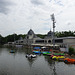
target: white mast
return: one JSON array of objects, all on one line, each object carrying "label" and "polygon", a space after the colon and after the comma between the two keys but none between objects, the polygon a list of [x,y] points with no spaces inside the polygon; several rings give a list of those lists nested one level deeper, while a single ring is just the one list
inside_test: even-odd
[{"label": "white mast", "polygon": [[55,20],[54,13],[51,15],[51,19],[53,22],[53,39],[52,37],[53,48],[55,47],[55,39],[54,35],[55,31],[55,22],[56,24]]}]

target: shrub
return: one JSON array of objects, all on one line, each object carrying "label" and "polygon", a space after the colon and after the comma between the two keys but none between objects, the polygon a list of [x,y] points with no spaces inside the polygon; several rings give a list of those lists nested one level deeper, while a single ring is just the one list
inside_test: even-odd
[{"label": "shrub", "polygon": [[69,53],[70,55],[75,54],[74,48],[70,47],[69,49]]}]

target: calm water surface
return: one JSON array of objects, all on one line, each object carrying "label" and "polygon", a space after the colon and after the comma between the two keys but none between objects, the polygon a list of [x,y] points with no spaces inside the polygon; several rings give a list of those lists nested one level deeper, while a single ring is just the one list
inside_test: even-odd
[{"label": "calm water surface", "polygon": [[16,53],[12,53],[8,52],[11,50],[8,48],[0,48],[0,75],[75,75],[75,65],[73,64],[66,64],[63,62],[54,61],[49,58],[49,56],[41,55],[37,55],[37,57],[32,59],[29,59],[25,57],[27,53],[32,53],[30,49],[28,49],[22,48],[24,49],[20,48],[16,49]]}]

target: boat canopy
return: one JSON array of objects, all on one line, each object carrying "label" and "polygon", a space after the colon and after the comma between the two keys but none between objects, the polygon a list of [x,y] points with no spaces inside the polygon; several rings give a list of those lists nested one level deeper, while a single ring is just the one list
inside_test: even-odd
[{"label": "boat canopy", "polygon": [[35,47],[32,49],[42,49],[39,47]]},{"label": "boat canopy", "polygon": [[47,47],[41,47],[43,49]]}]

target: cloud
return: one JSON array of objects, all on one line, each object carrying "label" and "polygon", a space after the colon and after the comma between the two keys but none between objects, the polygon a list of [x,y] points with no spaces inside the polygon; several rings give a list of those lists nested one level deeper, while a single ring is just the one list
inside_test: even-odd
[{"label": "cloud", "polygon": [[[50,29],[51,28],[52,30],[52,22],[50,14],[51,15],[53,12],[55,16],[56,24],[55,31],[58,31],[69,30],[70,27],[70,30],[75,30],[75,12],[74,14],[75,10],[75,1],[73,0],[74,1],[70,0],[0,0],[0,28],[1,26],[0,31],[0,33],[4,36],[8,35],[9,34],[14,33],[14,32],[18,34],[25,33],[25,35],[30,28],[34,30],[35,33],[47,33]],[[14,3],[17,5],[12,5],[12,3]],[[5,14],[9,14],[7,15],[3,15]],[[3,14],[1,14],[2,12]]]},{"label": "cloud", "polygon": [[49,0],[50,3],[54,2],[52,3],[55,4],[56,4],[60,6],[64,6],[61,0]]},{"label": "cloud", "polygon": [[0,0],[0,13],[7,14],[9,10],[8,7],[10,4],[11,6],[11,2],[10,2],[6,0]]},{"label": "cloud", "polygon": [[62,2],[60,1],[62,0],[54,0],[56,4],[61,5],[59,6],[64,6]]},{"label": "cloud", "polygon": [[35,5],[43,5],[43,2],[40,0],[31,0],[31,3]]},{"label": "cloud", "polygon": [[65,25],[71,25],[71,22],[69,21],[65,23],[67,24]]}]

